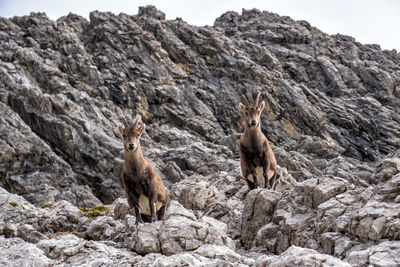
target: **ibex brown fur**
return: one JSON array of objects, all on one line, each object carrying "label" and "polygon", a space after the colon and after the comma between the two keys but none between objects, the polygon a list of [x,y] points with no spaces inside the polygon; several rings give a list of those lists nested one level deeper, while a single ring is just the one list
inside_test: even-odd
[{"label": "ibex brown fur", "polygon": [[250,101],[243,95],[244,104],[240,103],[239,106],[245,115],[245,130],[240,139],[240,156],[242,173],[248,184],[251,190],[260,186],[268,188],[274,189],[277,176],[277,165],[275,157],[267,139],[261,130],[261,124],[260,115],[265,106],[265,101],[259,103],[260,93],[255,100],[251,96]]},{"label": "ibex brown fur", "polygon": [[121,124],[118,127],[123,139],[125,154],[125,160],[122,172],[121,174],[124,188],[130,207],[135,209],[136,223],[144,223],[141,214],[150,216],[150,223],[158,219],[163,221],[169,198],[169,194],[162,180],[155,170],[154,166],[143,156],[140,144],[140,138],[145,129],[145,124],[143,124],[138,128],[139,119],[136,120],[133,126],[129,126],[124,118],[124,128]]}]

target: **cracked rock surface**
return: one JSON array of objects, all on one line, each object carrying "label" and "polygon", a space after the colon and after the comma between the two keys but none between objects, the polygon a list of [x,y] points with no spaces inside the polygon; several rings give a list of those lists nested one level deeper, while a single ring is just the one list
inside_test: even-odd
[{"label": "cracked rock surface", "polygon": [[[226,13],[216,19],[213,26],[192,26],[181,20],[165,20],[165,14],[152,6],[145,6],[134,15],[92,11],[89,21],[71,13],[52,22],[44,13],[32,13],[28,16],[0,19],[0,265],[65,266],[294,266],[399,266],[400,260],[400,56],[396,51],[381,50],[378,45],[363,45],[350,36],[325,34],[306,22],[255,9]],[[138,114],[148,127],[141,138],[143,153],[152,162],[168,188],[171,198],[165,221],[135,226],[135,217],[129,209],[119,179],[124,160],[123,146],[117,128],[125,116],[131,123]],[[279,166],[280,181],[275,190],[261,189],[249,190],[241,175],[237,142],[242,130],[242,116],[237,106],[246,92],[260,93],[267,106],[262,114],[262,130],[270,141]]]}]

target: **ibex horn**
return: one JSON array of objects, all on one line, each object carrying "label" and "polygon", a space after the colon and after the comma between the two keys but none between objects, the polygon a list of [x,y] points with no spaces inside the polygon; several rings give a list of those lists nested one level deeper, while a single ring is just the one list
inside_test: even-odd
[{"label": "ibex horn", "polygon": [[136,129],[139,123],[140,119],[138,118],[135,120],[134,127]]},{"label": "ibex horn", "polygon": [[249,102],[245,95],[242,95],[243,100],[245,105],[249,105]]},{"label": "ibex horn", "polygon": [[250,93],[248,91],[247,96],[249,100],[250,98],[250,101],[251,105],[255,105],[254,99]]},{"label": "ibex horn", "polygon": [[255,103],[255,105],[258,105],[259,101],[259,100],[261,93],[258,93]]},{"label": "ibex horn", "polygon": [[124,116],[123,118],[123,122],[126,129],[128,126],[128,124]]}]

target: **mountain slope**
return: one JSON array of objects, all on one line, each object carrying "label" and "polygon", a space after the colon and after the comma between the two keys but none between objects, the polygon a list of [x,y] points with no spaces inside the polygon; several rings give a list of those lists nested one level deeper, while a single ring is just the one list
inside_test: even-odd
[{"label": "mountain slope", "polygon": [[[257,10],[245,10],[241,13],[228,12],[217,18],[213,27],[195,27],[179,19],[167,21],[161,11],[150,6],[140,8],[137,15],[91,12],[90,21],[73,14],[52,21],[43,13],[9,19],[0,18],[0,116],[1,140],[0,185],[9,192],[19,195],[38,207],[49,202],[69,201],[75,207],[86,207],[111,203],[124,195],[119,180],[123,159],[123,147],[117,129],[124,116],[131,121],[138,113],[147,125],[146,133],[142,138],[142,148],[168,185],[174,199],[195,212],[196,220],[209,216],[227,225],[225,231],[243,257],[251,250],[260,253],[282,253],[291,245],[305,247],[343,259],[354,265],[372,263],[374,259],[355,256],[369,254],[368,250],[376,246],[399,248],[398,241],[399,224],[400,118],[398,111],[400,100],[400,55],[395,51],[383,51],[376,45],[362,45],[351,37],[339,35],[330,36],[313,27],[308,23]],[[241,116],[238,106],[242,95],[248,92],[255,95],[260,92],[267,105],[262,115],[262,129],[273,145],[281,171],[282,182],[276,193],[261,190],[249,192],[241,178],[236,142],[241,130]],[[90,240],[89,222],[80,222],[79,231]],[[266,216],[256,217],[247,211],[255,208]],[[3,214],[3,234],[9,216]],[[50,229],[36,229],[43,234],[57,231]],[[286,259],[264,258],[265,262]],[[184,246],[183,251],[200,247]],[[117,247],[120,239],[112,237]],[[259,202],[272,204],[258,207]],[[241,259],[244,265],[251,259]],[[393,260],[400,261],[397,253]],[[9,237],[19,236],[18,231]]]}]

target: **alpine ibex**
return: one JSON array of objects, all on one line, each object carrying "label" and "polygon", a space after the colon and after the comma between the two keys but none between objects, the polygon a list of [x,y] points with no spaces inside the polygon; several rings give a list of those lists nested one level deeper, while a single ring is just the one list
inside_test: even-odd
[{"label": "alpine ibex", "polygon": [[260,186],[268,188],[274,189],[277,176],[277,165],[275,157],[267,139],[261,130],[261,122],[260,115],[265,106],[265,102],[263,101],[259,104],[260,92],[255,100],[250,96],[250,101],[243,95],[244,104],[240,103],[239,106],[245,115],[245,130],[240,139],[240,156],[242,173],[247,182],[250,189],[256,188]]},{"label": "alpine ibex", "polygon": [[156,172],[152,163],[143,156],[140,144],[140,138],[146,128],[144,122],[138,129],[139,119],[136,120],[133,126],[129,126],[124,118],[124,128],[121,124],[118,127],[123,139],[125,154],[125,160],[122,172],[121,173],[123,184],[128,201],[130,207],[135,209],[136,223],[144,223],[141,214],[150,216],[150,222],[157,220],[163,220],[169,199],[169,194],[161,178]]}]

